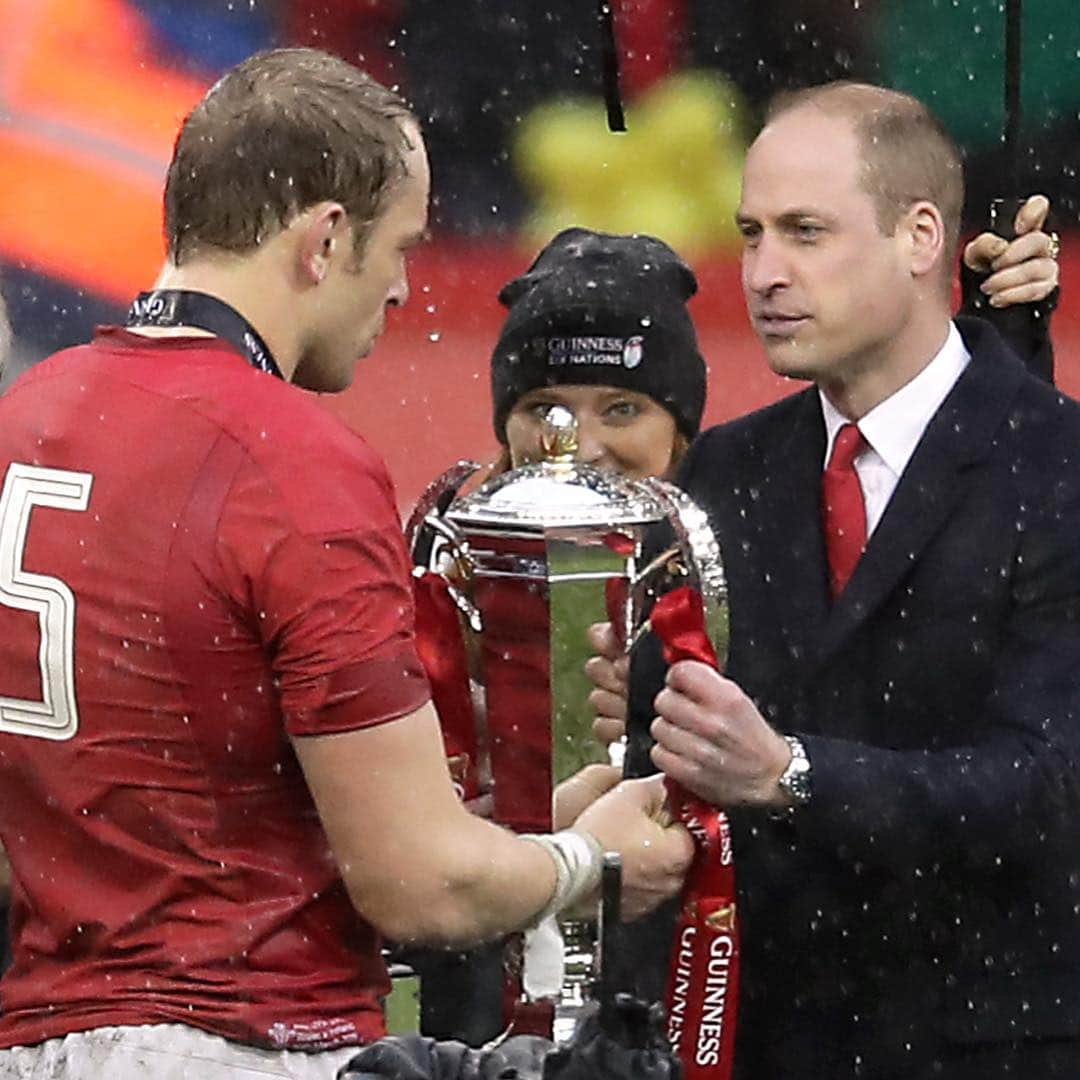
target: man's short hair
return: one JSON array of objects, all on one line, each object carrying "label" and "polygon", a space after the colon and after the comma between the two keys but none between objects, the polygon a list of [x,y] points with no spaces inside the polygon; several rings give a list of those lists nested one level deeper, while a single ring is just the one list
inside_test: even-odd
[{"label": "man's short hair", "polygon": [[258,52],[226,73],[186,118],[177,138],[164,190],[165,228],[169,258],[177,265],[207,249],[241,253],[254,249],[308,208],[324,201],[339,201],[347,212],[360,246],[382,210],[389,191],[405,175],[408,140],[403,124],[413,116],[401,97],[349,63],[318,49],[290,48]]},{"label": "man's short hair", "polygon": [[858,141],[862,162],[862,187],[874,199],[879,227],[885,235],[891,235],[905,212],[917,201],[926,200],[937,206],[945,225],[945,272],[950,276],[958,247],[964,200],[963,160],[959,148],[940,120],[919,100],[907,94],[866,83],[839,81],[776,95],[768,108],[766,123],[793,109],[808,105],[850,121]]}]

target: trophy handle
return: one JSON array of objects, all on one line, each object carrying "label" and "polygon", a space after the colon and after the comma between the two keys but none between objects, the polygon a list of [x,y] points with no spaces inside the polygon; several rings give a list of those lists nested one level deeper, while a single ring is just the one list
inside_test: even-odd
[{"label": "trophy handle", "polygon": [[[693,563],[690,575],[700,587],[708,633],[722,671],[727,661],[730,635],[729,624],[728,592],[721,549],[705,513],[685,492],[670,482],[657,478],[647,478],[640,481],[660,504],[674,533],[678,548],[688,554]],[[638,575],[639,579],[647,575],[659,561],[665,561],[672,553],[666,552],[659,560],[655,560]]]},{"label": "trophy handle", "polygon": [[466,482],[482,468],[481,464],[473,460],[463,460],[458,462],[428,484],[417,500],[405,526],[405,539],[415,564],[430,568],[430,548],[433,541],[431,522],[427,519],[433,514],[441,516]]}]

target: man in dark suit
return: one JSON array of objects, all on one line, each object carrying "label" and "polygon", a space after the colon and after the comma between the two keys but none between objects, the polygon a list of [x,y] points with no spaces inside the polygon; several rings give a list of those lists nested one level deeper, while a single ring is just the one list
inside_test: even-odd
[{"label": "man in dark suit", "polygon": [[736,1070],[740,1079],[1080,1077],[1080,407],[1025,371],[991,328],[975,320],[950,320],[950,278],[963,194],[960,159],[948,135],[915,99],[864,85],[832,84],[782,101],[749,151],[739,218],[746,242],[742,277],[752,320],[775,371],[814,383],[808,390],[700,436],[685,460],[679,481],[709,513],[723,550],[730,590],[732,645],[726,676],[693,661],[669,669],[649,731],[634,730],[634,697],[651,700],[662,676],[635,662],[630,755],[641,766],[643,745],[656,768],[729,812],[734,834],[743,956]]}]

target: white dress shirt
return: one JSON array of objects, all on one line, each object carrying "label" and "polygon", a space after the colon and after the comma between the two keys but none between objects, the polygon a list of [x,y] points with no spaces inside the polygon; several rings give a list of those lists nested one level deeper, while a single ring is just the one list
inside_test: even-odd
[{"label": "white dress shirt", "polygon": [[[949,333],[941,350],[919,374],[861,418],[857,425],[868,446],[853,463],[863,492],[869,538],[877,526],[908,463],[932,418],[965,369],[971,358],[954,323],[950,323]],[[823,471],[828,463],[837,434],[842,425],[849,422],[819,389],[827,436]]]}]

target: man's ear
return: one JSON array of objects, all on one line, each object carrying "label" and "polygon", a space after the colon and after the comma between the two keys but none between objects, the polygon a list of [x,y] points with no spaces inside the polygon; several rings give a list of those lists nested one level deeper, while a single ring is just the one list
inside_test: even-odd
[{"label": "man's ear", "polygon": [[921,277],[937,272],[946,256],[946,230],[942,216],[937,206],[927,200],[920,200],[913,204],[899,224],[907,247],[912,276]]},{"label": "man's ear", "polygon": [[339,202],[323,202],[309,209],[296,224],[300,228],[296,251],[297,267],[302,283],[309,285],[317,285],[326,278],[334,261],[340,259],[345,253],[346,246],[351,244],[351,235],[346,212]]}]

